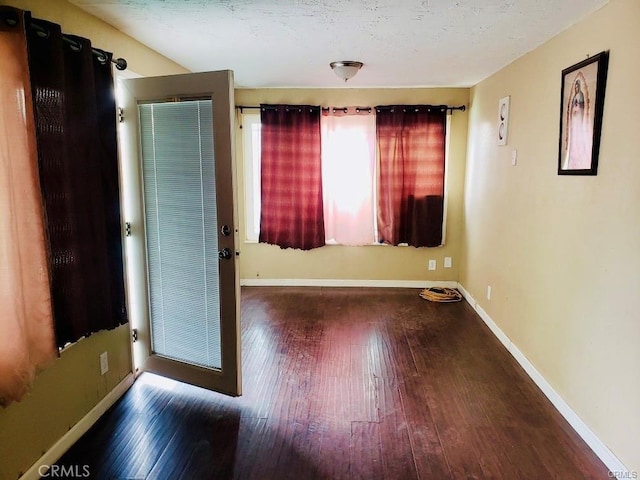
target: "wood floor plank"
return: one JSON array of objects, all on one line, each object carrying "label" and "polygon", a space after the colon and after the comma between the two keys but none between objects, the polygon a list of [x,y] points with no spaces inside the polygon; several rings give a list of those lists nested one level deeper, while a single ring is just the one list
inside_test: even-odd
[{"label": "wood floor plank", "polygon": [[350,376],[351,372],[351,345],[347,339],[340,339],[338,335],[335,335],[326,328],[325,333],[320,343],[317,359],[313,374],[322,377],[334,377],[345,378]]},{"label": "wood floor plank", "polygon": [[444,453],[435,422],[431,413],[427,394],[424,389],[423,380],[417,376],[407,377],[399,384],[400,396],[407,421],[409,438],[415,463],[419,478],[426,479],[435,478],[444,480],[450,477],[451,473]]},{"label": "wood floor plank", "polygon": [[349,386],[351,406],[351,414],[350,419],[355,422],[380,422],[379,401],[379,379],[370,375],[364,375],[349,378]]},{"label": "wood floor plank", "polygon": [[242,290],[243,397],[232,398],[144,373],[110,411],[60,459],[59,465],[88,465],[93,479],[304,479],[436,480],[459,479],[609,479],[607,468],[600,462],[467,304],[435,304],[422,300],[415,289],[300,288],[251,287]]},{"label": "wood floor plank", "polygon": [[351,441],[351,427],[350,422],[346,419],[339,420],[316,417],[311,424],[312,430],[317,434],[311,438],[311,449],[312,453],[311,458],[318,459],[314,462],[317,466],[319,471],[320,478],[326,478],[347,479],[351,477],[350,470],[351,467],[349,453]]},{"label": "wood floor plank", "polygon": [[379,423],[373,422],[356,422],[351,422],[351,442],[349,454],[350,454],[351,477],[355,480],[368,480],[382,477],[383,469],[382,448]]},{"label": "wood floor plank", "polygon": [[380,415],[379,429],[381,438],[384,479],[419,479],[416,467],[410,440],[407,421],[400,397],[398,382],[394,379],[384,379],[380,378],[380,403],[379,407]]}]

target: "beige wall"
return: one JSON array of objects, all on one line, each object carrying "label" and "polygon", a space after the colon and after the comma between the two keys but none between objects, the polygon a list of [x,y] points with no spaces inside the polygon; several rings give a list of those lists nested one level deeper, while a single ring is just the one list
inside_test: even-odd
[{"label": "beige wall", "polygon": [[[427,248],[373,246],[356,247],[327,246],[305,252],[291,249],[283,250],[275,246],[251,243],[241,243],[240,274],[241,279],[286,279],[393,280],[457,280],[458,274],[462,229],[462,199],[467,129],[467,112],[454,112],[452,116],[450,154],[448,166],[448,215],[445,247]],[[327,106],[342,106],[351,105],[370,106],[384,104],[434,104],[467,105],[469,97],[469,89],[273,89],[251,90],[236,90],[236,104],[253,105],[265,103],[313,104]],[[239,188],[240,240],[244,239],[244,198],[242,156],[242,131],[237,129],[237,153]],[[446,255],[453,258],[453,269],[443,269],[443,259]],[[436,259],[438,268],[435,272],[427,270],[428,259]]]},{"label": "beige wall", "polygon": [[91,40],[92,46],[113,52],[115,57],[124,57],[128,63],[128,69],[144,76],[162,75],[188,72],[184,68],[121,32],[115,28],[65,0],[0,0],[0,5],[8,5],[25,10],[31,11],[33,17],[61,24],[63,33],[73,34],[85,37]]},{"label": "beige wall", "polygon": [[[0,479],[14,479],[27,469],[62,436],[87,413],[131,371],[129,329],[127,324],[112,331],[99,333],[81,341],[67,349],[51,367],[37,377],[32,392],[20,402],[0,410]],[[154,75],[186,72],[182,68],[113,28],[65,1],[55,0],[0,0],[0,4],[6,4],[32,11],[34,17],[48,20],[61,24],[63,32],[76,34],[90,38],[94,46],[112,51],[128,60],[129,68],[142,75]],[[110,371],[104,376],[100,375],[99,354],[108,351]]]},{"label": "beige wall", "polygon": [[[640,75],[640,4],[639,0],[614,0],[602,9],[472,89],[465,197],[465,221],[464,258],[460,278],[462,284],[580,417],[631,471],[640,471],[640,374],[640,227],[640,90],[637,86]],[[557,176],[558,142],[561,70],[591,55],[611,49],[598,176]],[[495,140],[498,99],[511,94],[511,104],[508,146],[498,147]],[[510,166],[511,149],[518,149],[518,165]],[[488,284],[493,288],[491,301],[485,299]]]},{"label": "beige wall", "polygon": [[[85,415],[131,371],[131,362],[129,344],[129,325],[124,325],[112,331],[104,331],[82,340],[65,350],[54,364],[38,376],[31,392],[18,403],[15,403],[0,411],[0,479],[14,479],[24,472],[64,434]],[[104,376],[100,375],[99,354],[108,351],[109,370]]]}]

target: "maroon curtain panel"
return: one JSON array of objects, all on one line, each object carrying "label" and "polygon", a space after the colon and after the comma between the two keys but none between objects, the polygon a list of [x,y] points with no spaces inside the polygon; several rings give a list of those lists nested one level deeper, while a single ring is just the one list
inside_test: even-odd
[{"label": "maroon curtain panel", "polygon": [[325,245],[321,167],[320,107],[304,105],[261,105],[261,216],[259,241],[280,246],[282,248],[311,249]]},{"label": "maroon curtain panel", "polygon": [[376,130],[380,163],[378,193],[378,241],[393,245],[404,243],[417,247],[434,247],[442,244],[444,195],[445,149],[446,107],[398,105],[376,107]]},{"label": "maroon curtain panel", "polygon": [[103,65],[94,58],[90,41],[84,38],[67,36],[65,41],[58,25],[38,20],[39,30],[31,29],[28,38],[40,176],[51,253],[52,293],[57,343],[61,346],[97,331],[112,328],[127,321],[125,307],[119,200],[115,107],[110,61]]}]

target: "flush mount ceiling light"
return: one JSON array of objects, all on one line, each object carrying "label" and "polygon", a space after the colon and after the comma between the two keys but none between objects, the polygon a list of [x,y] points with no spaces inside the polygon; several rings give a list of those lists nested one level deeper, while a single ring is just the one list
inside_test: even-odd
[{"label": "flush mount ceiling light", "polygon": [[358,61],[339,61],[335,62],[331,62],[330,66],[335,74],[346,82],[356,74],[361,67],[362,69],[363,63]]}]

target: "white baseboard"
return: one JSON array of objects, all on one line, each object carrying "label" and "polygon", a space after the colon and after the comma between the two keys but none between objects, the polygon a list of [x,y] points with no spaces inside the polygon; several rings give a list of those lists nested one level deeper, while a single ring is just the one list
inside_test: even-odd
[{"label": "white baseboard", "polygon": [[543,376],[518,348],[464,288],[460,283],[456,286],[465,299],[475,310],[488,327],[541,390],[554,406],[571,426],[607,467],[616,478],[622,479],[635,478],[625,466],[583,421],[578,415],[553,388]]},{"label": "white baseboard", "polygon": [[133,374],[129,373],[126,377],[64,435],[46,452],[20,477],[20,480],[38,480],[46,470],[45,466],[55,464],[69,448],[75,444],[97,421],[131,386],[135,379]]},{"label": "white baseboard", "polygon": [[457,288],[458,284],[456,281],[439,281],[413,280],[409,281],[405,280],[388,280],[326,279],[240,279],[240,286],[278,286],[285,287],[289,286],[296,287],[369,287],[390,288],[394,287],[405,288],[424,288],[438,286],[452,288]]}]

